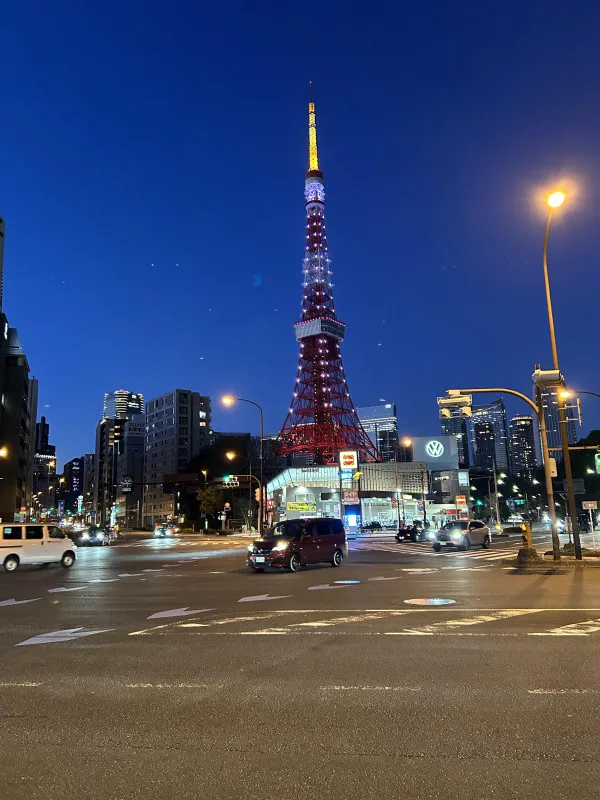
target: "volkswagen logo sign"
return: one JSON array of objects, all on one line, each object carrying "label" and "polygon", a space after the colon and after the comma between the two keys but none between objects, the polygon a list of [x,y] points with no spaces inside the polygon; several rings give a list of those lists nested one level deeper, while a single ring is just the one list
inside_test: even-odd
[{"label": "volkswagen logo sign", "polygon": [[438,458],[442,456],[444,452],[444,446],[439,440],[433,440],[426,443],[425,450],[428,456],[432,458]]}]

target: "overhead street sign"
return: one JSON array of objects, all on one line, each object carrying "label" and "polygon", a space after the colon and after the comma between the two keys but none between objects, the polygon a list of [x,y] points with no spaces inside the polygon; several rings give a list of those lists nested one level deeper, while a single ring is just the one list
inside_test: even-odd
[{"label": "overhead street sign", "polygon": [[597,501],[593,500],[595,501],[582,501],[582,506],[584,510],[597,510],[598,505]]}]

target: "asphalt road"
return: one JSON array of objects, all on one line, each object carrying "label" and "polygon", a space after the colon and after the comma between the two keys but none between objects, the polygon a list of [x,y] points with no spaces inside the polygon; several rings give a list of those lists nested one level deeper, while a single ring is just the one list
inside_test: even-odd
[{"label": "asphalt road", "polygon": [[[504,566],[501,558],[517,551],[516,541],[496,542],[489,551],[434,554],[426,544],[397,545],[384,540],[352,542],[350,558],[341,568],[313,567],[297,573],[250,574],[244,567],[246,544],[227,539],[197,540],[130,542],[110,548],[79,549],[77,564],[69,571],[54,567],[0,575],[0,674],[2,769],[0,781],[2,799],[230,798],[268,800],[286,798],[523,798],[590,798],[597,795],[600,692],[596,671],[600,655],[600,570],[565,570],[550,574],[520,574]],[[542,549],[548,537],[539,534],[536,544]]]}]

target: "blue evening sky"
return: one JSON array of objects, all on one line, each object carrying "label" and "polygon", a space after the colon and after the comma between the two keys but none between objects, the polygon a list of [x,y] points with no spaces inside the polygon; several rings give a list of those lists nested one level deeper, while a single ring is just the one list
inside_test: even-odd
[{"label": "blue evening sky", "polygon": [[[266,430],[277,430],[286,417],[299,354],[292,327],[300,312],[304,225],[303,182],[307,159],[307,82],[314,81],[321,161],[327,188],[327,219],[338,315],[348,326],[342,354],[355,405],[396,401],[402,433],[427,434],[440,431],[435,398],[449,387],[506,385],[530,393],[533,363],[551,364],[541,266],[544,213],[535,203],[536,190],[569,177],[575,198],[556,221],[551,237],[550,262],[562,370],[578,388],[600,391],[597,349],[600,230],[600,124],[598,40],[600,9],[597,2],[515,1],[320,3],[107,0],[101,4],[60,0],[3,4],[0,33],[1,93],[0,213],[7,219],[4,309],[19,333],[40,387],[40,414],[46,414],[61,462],[91,449],[105,391],[125,387],[150,397],[180,386],[213,396],[213,427],[224,430],[258,429],[252,408],[223,410],[215,400],[227,390],[263,403]],[[585,400],[584,431],[600,424],[600,400]]]}]

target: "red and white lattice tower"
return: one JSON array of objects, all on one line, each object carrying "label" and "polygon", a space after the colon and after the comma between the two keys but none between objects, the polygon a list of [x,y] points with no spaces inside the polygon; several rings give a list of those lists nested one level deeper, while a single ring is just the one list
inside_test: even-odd
[{"label": "red and white lattice tower", "polygon": [[305,181],[306,223],[306,245],[303,266],[303,282],[304,292],[301,321],[295,324],[295,335],[300,344],[299,366],[291,406],[279,436],[280,453],[285,456],[295,456],[306,463],[326,465],[336,463],[341,450],[357,450],[362,462],[382,461],[378,451],[363,429],[351,399],[343,368],[340,345],[344,337],[345,326],[336,317],[332,292],[332,279],[325,227],[323,175],[319,168],[317,146],[315,106],[311,99],[309,106],[309,166]]}]

